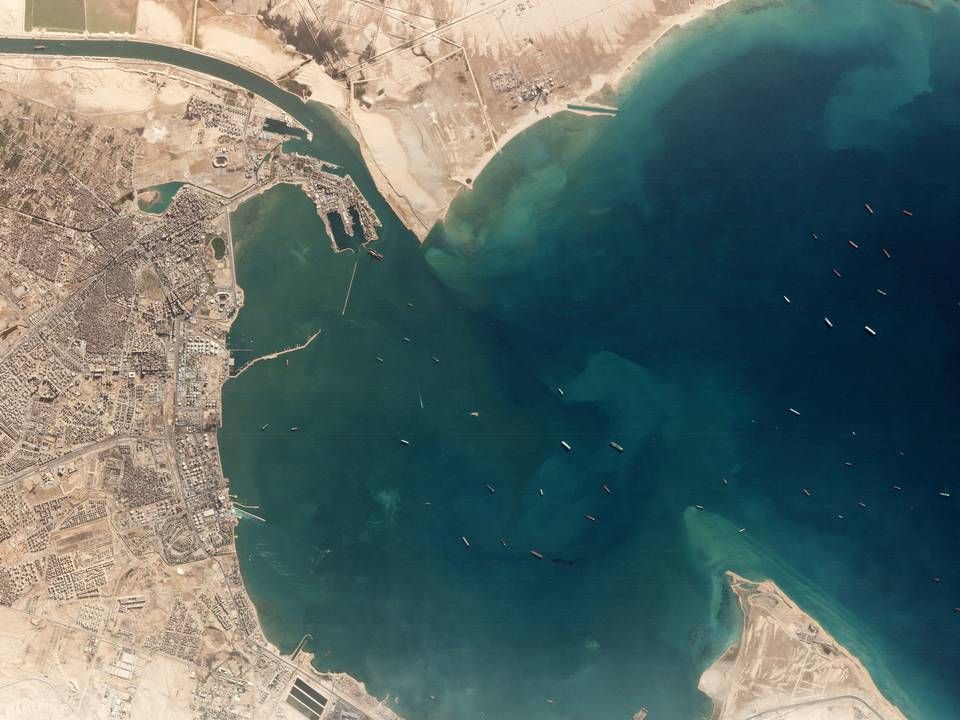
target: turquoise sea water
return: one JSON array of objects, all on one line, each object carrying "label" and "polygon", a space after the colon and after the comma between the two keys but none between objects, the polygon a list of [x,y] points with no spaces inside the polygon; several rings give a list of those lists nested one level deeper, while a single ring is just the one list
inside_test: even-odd
[{"label": "turquoise sea water", "polygon": [[309,631],[320,668],[350,671],[411,718],[626,719],[643,704],[655,719],[693,720],[710,712],[696,678],[737,632],[737,612],[720,580],[723,569],[772,578],[862,658],[887,695],[915,720],[960,718],[960,585],[957,462],[958,221],[960,217],[960,10],[946,2],[932,10],[883,0],[799,0],[769,6],[741,3],[673,37],[649,60],[613,118],[555,117],[517,138],[484,172],[423,249],[385,212],[381,264],[363,254],[333,253],[309,202],[295,188],[278,188],[238,210],[233,219],[237,266],[247,302],[233,329],[230,345],[267,353],[324,329],[307,351],[255,367],[225,387],[221,452],[234,491],[269,521],[242,523],[238,540],[244,574],[269,636],[288,651]]}]

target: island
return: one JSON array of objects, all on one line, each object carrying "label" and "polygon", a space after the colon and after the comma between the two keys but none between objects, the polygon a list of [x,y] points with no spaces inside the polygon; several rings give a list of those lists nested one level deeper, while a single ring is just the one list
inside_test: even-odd
[{"label": "island", "polygon": [[769,580],[754,582],[728,571],[731,588],[739,601],[744,618],[741,636],[700,678],[699,687],[715,704],[712,720],[906,720],[904,714],[884,697],[861,662],[830,635],[824,628],[789,599],[775,583]]}]

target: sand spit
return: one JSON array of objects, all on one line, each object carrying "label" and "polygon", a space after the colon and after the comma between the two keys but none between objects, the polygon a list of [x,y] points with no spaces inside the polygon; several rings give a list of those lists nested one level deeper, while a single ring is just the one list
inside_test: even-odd
[{"label": "sand spit", "polygon": [[860,720],[906,720],[904,714],[881,694],[863,664],[828,633],[825,629],[793,603],[772,581],[753,582],[733,573],[727,573],[744,614],[744,622],[740,640],[702,674],[698,687],[715,702],[712,720]]}]

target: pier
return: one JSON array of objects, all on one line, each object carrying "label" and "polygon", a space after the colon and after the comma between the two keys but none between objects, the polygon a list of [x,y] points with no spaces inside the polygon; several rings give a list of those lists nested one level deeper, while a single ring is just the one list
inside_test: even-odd
[{"label": "pier", "polygon": [[312,634],[307,633],[301,639],[293,652],[291,656],[291,662],[295,661],[297,657],[304,647],[306,642],[308,639],[312,640]]},{"label": "pier", "polygon": [[232,379],[238,377],[258,362],[270,360],[305,349],[321,334],[322,329],[319,329],[300,344],[255,358],[245,365],[238,371],[229,377]]},{"label": "pier", "polygon": [[343,306],[341,312],[341,316],[344,316],[347,308],[356,274],[359,263],[359,259],[355,262],[347,290]]}]

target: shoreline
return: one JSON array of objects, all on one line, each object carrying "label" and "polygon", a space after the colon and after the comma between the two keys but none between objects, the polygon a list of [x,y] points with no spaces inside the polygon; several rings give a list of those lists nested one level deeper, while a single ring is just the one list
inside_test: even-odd
[{"label": "shoreline", "polygon": [[[132,34],[53,31],[9,33],[0,38],[16,40],[109,41],[146,44],[180,51],[232,66],[255,75],[305,105],[311,102],[320,104],[334,115],[357,144],[363,161],[377,189],[394,212],[421,243],[444,221],[451,207],[464,191],[472,190],[485,168],[509,143],[540,122],[565,111],[591,117],[612,117],[605,113],[588,113],[569,107],[586,103],[605,90],[617,99],[641,78],[645,63],[672,33],[713,15],[741,0],[709,0],[706,4],[693,7],[682,13],[665,18],[652,36],[625,46],[610,57],[614,59],[608,70],[587,77],[589,85],[557,100],[549,99],[536,109],[531,109],[511,123],[503,133],[492,137],[494,146],[475,160],[461,177],[449,177],[460,187],[446,200],[438,201],[436,215],[426,217],[419,214],[408,197],[412,193],[424,191],[408,173],[377,159],[377,155],[354,115],[360,110],[348,87],[344,88],[345,104],[340,106],[319,98],[303,98],[283,88],[276,79],[226,53],[189,44],[143,37]],[[409,153],[396,137],[393,149],[405,164]],[[56,47],[37,54],[24,53],[30,57],[66,57],[56,54]],[[117,61],[123,59],[104,56],[65,56],[94,60]]]},{"label": "shoreline", "polygon": [[[821,716],[818,712],[823,704],[832,703],[828,707],[846,706],[855,713],[864,709],[870,714],[855,716],[886,720],[907,720],[906,715],[883,694],[860,658],[838,642],[820,623],[806,612],[769,578],[755,582],[727,569],[723,581],[737,598],[742,618],[741,633],[700,676],[698,687],[713,703],[712,720],[730,720],[748,716],[760,720],[788,717],[792,720],[815,720]],[[809,675],[803,685],[815,686],[818,678],[823,686],[816,695],[800,687],[800,679],[788,694],[782,679],[795,674],[801,679]],[[820,658],[808,664],[811,655]]]},{"label": "shoreline", "polygon": [[[595,118],[612,117],[607,114],[586,112],[570,109],[571,105],[591,104],[591,99],[608,88],[617,101],[642,77],[645,62],[651,59],[658,47],[674,33],[742,0],[716,0],[715,5],[698,7],[676,16],[653,36],[623,49],[617,56],[614,69],[591,77],[591,86],[573,96],[556,103],[550,101],[520,118],[503,134],[496,138],[497,146],[480,157],[471,167],[467,176],[473,180],[471,184],[461,183],[463,189],[472,190],[479,176],[490,162],[513,140],[540,122],[563,112],[569,112]],[[443,222],[450,208],[464,190],[460,190],[444,208],[429,231]],[[418,236],[422,243],[427,238]]]},{"label": "shoreline", "polygon": [[[371,696],[362,680],[340,671],[320,668],[315,662],[316,655],[301,645],[295,655],[284,653],[264,629],[259,609],[249,589],[241,567],[239,591],[243,593],[252,612],[252,641],[285,666],[306,677],[311,677],[335,696],[345,698],[347,702],[369,716],[389,720],[399,720],[399,716],[382,699]],[[245,91],[243,86],[219,76],[166,61],[98,55],[76,55],[51,53],[5,52],[1,56],[35,61],[39,58],[65,62],[67,68],[89,64],[107,70],[120,70],[124,72],[151,72],[202,87],[213,86]],[[228,215],[241,203],[258,196],[280,182],[271,182],[262,187],[251,186],[231,196],[226,196],[197,182],[171,178],[163,183],[149,185],[134,191],[134,206],[140,215],[147,217],[154,214],[140,207],[136,195],[155,201],[161,195],[154,188],[169,182],[192,186],[222,201],[224,210]],[[124,42],[164,47],[221,62],[262,79],[286,94],[290,94],[270,79],[258,72],[186,47],[129,38],[106,36],[92,40],[120,40]],[[323,331],[318,330],[299,344],[258,357],[243,366],[237,375],[227,375],[220,385],[218,407],[222,415],[223,386],[251,365],[298,351],[313,342]],[[224,578],[224,588],[229,587],[221,557],[237,556],[236,525],[230,542],[230,552],[211,556],[210,561],[219,568]],[[232,233],[228,231],[224,237],[231,260],[236,256]],[[237,509],[251,521],[265,522],[263,518],[238,505]],[[285,116],[286,112],[269,99],[257,93],[259,99]],[[65,109],[81,116],[115,116],[118,112],[86,113]],[[214,434],[212,441],[218,457],[222,457],[218,435]],[[124,436],[109,439],[111,445],[134,438]],[[235,284],[240,300],[238,311],[244,306],[242,288]],[[236,319],[236,314],[227,325],[227,334]],[[77,42],[77,38],[65,34],[63,39]],[[230,490],[229,478],[225,478],[228,494]],[[83,448],[81,455],[90,452],[90,448]],[[20,37],[16,40],[33,40],[28,37]]]}]

